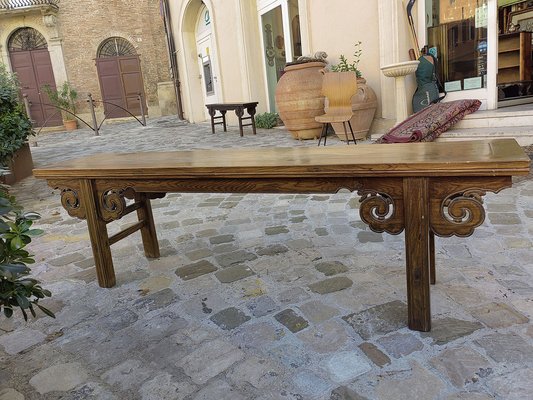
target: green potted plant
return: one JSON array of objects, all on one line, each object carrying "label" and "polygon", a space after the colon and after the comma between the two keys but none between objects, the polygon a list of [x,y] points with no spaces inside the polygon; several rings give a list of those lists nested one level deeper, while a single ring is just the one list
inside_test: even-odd
[{"label": "green potted plant", "polygon": [[32,212],[24,212],[22,207],[17,204],[14,196],[10,195],[7,186],[0,184],[0,311],[8,318],[12,317],[15,310],[19,309],[26,321],[29,313],[36,318],[36,307],[47,315],[55,318],[54,313],[40,304],[38,300],[51,296],[50,291],[42,288],[39,281],[28,276],[31,270],[27,265],[35,262],[33,258],[25,248],[31,241],[31,237],[42,234],[42,230],[32,228],[33,221],[40,218],[39,214]]},{"label": "green potted plant", "polygon": [[77,121],[75,116],[76,110],[76,101],[78,97],[78,93],[67,80],[59,87],[61,88],[55,90],[49,85],[43,85],[42,89],[49,99],[52,104],[60,109],[62,113],[63,122],[67,131],[74,130],[77,128]]},{"label": "green potted plant", "polygon": [[[366,139],[369,130],[372,123],[377,106],[377,98],[374,91],[366,84],[366,80],[362,76],[362,74],[358,67],[362,55],[361,41],[355,43],[354,59],[350,62],[342,53],[339,57],[339,63],[330,66],[332,72],[347,72],[351,71],[355,73],[357,77],[357,81],[358,89],[357,94],[352,97],[352,106],[353,116],[350,121],[350,123],[353,129],[356,139]],[[338,123],[333,123],[332,125],[338,137],[342,140],[346,140],[342,124]]]},{"label": "green potted plant", "polygon": [[[33,164],[31,154],[28,143],[28,137],[34,134],[31,123],[19,101],[19,85],[15,75],[7,71],[6,67],[0,63],[0,166],[4,167],[4,172],[0,174],[0,182],[11,184],[25,177],[31,175]],[[6,167],[10,173],[5,173]]]}]

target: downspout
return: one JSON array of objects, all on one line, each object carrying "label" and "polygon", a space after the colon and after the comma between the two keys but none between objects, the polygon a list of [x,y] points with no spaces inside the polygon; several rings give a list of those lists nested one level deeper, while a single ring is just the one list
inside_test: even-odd
[{"label": "downspout", "polygon": [[161,0],[162,13],[164,24],[168,53],[170,64],[170,68],[171,78],[174,84],[175,93],[177,102],[178,114],[179,119],[184,120],[182,99],[181,95],[179,73],[176,55],[176,50],[172,30],[171,18],[167,0]]}]

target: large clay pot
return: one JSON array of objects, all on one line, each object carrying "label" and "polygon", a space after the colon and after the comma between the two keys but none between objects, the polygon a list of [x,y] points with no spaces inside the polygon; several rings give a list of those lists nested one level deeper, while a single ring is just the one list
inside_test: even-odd
[{"label": "large clay pot", "polygon": [[[366,139],[377,108],[377,98],[375,92],[366,84],[366,80],[363,78],[357,78],[357,93],[352,98],[352,106],[353,116],[350,121],[356,139]],[[343,125],[342,123],[333,123],[332,125],[335,132],[340,139],[344,141],[346,140]],[[348,125],[347,129],[350,140],[351,136]]]},{"label": "large clay pot", "polygon": [[66,131],[72,131],[77,129],[77,120],[63,120],[64,126]]},{"label": "large clay pot", "polygon": [[284,70],[284,73],[278,82],[276,89],[276,102],[280,118],[295,139],[311,139],[320,137],[322,125],[314,120],[316,116],[324,114],[324,96],[321,94],[323,75],[320,71],[324,68],[326,64],[322,62],[309,62],[287,66]]}]

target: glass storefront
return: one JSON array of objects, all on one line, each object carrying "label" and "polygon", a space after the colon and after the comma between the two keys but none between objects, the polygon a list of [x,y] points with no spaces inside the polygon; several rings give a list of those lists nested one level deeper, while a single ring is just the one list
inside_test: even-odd
[{"label": "glass storefront", "polygon": [[487,46],[488,0],[430,0],[431,9],[426,11],[430,17],[427,23],[427,40],[428,46],[427,51],[435,56],[438,61],[438,69],[439,77],[447,92],[483,88],[487,88]]}]

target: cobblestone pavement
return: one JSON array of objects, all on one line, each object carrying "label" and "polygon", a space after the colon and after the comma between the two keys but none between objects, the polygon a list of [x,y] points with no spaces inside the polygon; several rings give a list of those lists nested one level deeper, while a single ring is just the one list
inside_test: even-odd
[{"label": "cobblestone pavement", "polygon": [[[472,237],[437,239],[437,285],[432,287],[433,330],[425,334],[407,330],[403,237],[372,233],[359,219],[357,197],[349,192],[327,195],[171,194],[152,203],[162,252],[160,260],[145,259],[138,233],[112,246],[118,285],[111,289],[98,288],[85,221],[70,218],[60,204],[59,195],[42,182],[29,177],[12,189],[26,209],[40,212],[43,217],[38,225],[47,232],[32,242],[31,249],[38,259],[32,271],[54,295],[46,302],[58,318],[41,317],[24,324],[21,317],[0,320],[0,399],[184,399],[189,400],[292,399],[447,399],[531,399],[533,391],[533,271],[533,179],[523,180],[497,195],[486,194],[487,219]],[[263,130],[240,138],[234,126],[228,133],[211,135],[209,125],[190,125],[169,117],[151,120],[146,129],[135,123],[104,126],[98,139],[88,130],[40,135],[32,152],[36,166],[97,152],[269,146],[316,146],[316,141],[294,141],[284,130]],[[133,221],[127,218],[112,224],[112,231]],[[329,145],[346,145],[331,137]]]}]

